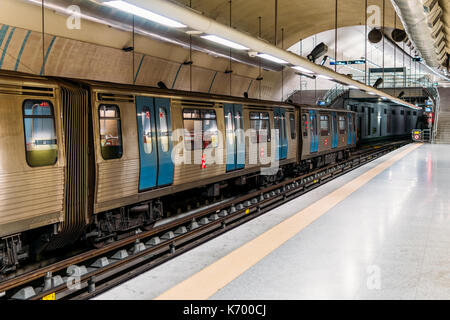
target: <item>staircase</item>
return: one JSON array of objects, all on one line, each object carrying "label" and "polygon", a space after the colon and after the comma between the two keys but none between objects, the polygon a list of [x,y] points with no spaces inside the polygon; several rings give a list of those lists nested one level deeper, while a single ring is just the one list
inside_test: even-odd
[{"label": "staircase", "polygon": [[440,106],[438,112],[438,119],[435,138],[435,143],[442,144],[450,144],[450,89],[439,89],[440,101]]},{"label": "staircase", "polygon": [[438,116],[438,124],[437,131],[435,139],[435,143],[446,144],[450,144],[450,111],[444,111],[441,106],[441,109]]}]

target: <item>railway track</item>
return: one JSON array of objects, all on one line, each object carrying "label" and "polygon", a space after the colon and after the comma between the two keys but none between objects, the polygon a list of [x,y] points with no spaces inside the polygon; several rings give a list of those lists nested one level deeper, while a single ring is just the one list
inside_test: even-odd
[{"label": "railway track", "polygon": [[300,176],[288,179],[274,185],[212,205],[171,222],[156,227],[149,231],[140,232],[130,237],[114,242],[99,249],[92,249],[72,257],[0,282],[0,299],[41,300],[78,299],[89,299],[109,289],[175,257],[256,217],[331,180],[398,148],[409,143],[409,141],[398,141],[367,149],[361,149],[352,154],[350,158],[338,164],[332,164]]}]

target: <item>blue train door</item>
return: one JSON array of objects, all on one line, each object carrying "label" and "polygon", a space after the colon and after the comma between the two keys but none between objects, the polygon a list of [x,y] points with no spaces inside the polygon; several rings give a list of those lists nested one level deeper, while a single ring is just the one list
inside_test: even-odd
[{"label": "blue train door", "polygon": [[353,126],[352,117],[350,113],[347,114],[348,119],[347,124],[348,122],[348,142],[347,140],[348,145],[349,145],[353,144]]},{"label": "blue train door", "polygon": [[170,140],[171,125],[170,116],[170,100],[168,99],[145,97],[137,97],[136,101],[140,163],[140,168],[139,191],[143,191],[154,187],[167,185],[173,183],[173,163],[171,158],[172,144]]},{"label": "blue train door", "polygon": [[336,112],[332,112],[332,148],[337,148],[338,144],[338,135],[337,120],[337,116]]},{"label": "blue train door", "polygon": [[279,138],[276,142],[277,153],[275,155],[275,159],[277,160],[281,160],[286,159],[287,155],[287,146],[286,123],[286,116],[285,109],[283,108],[274,108],[274,125],[275,129],[278,129]]},{"label": "blue train door", "polygon": [[317,120],[317,116],[316,111],[312,110],[309,111],[310,117],[310,121],[311,145],[311,149],[310,151],[311,153],[319,151],[318,150],[318,135]]},{"label": "blue train door", "polygon": [[227,154],[226,171],[231,171],[244,168],[245,164],[245,135],[243,129],[243,118],[242,105],[234,104],[224,104],[225,121],[226,133],[226,144]]}]

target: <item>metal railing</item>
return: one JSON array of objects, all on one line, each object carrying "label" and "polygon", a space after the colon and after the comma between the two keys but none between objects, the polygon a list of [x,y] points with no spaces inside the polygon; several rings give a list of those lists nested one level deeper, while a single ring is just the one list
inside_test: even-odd
[{"label": "metal railing", "polygon": [[348,87],[343,85],[339,85],[341,84],[337,85],[331,89],[327,91],[327,92],[322,99],[323,100],[325,101],[325,105],[328,106],[333,103],[336,99],[343,95],[347,90],[348,92]]}]

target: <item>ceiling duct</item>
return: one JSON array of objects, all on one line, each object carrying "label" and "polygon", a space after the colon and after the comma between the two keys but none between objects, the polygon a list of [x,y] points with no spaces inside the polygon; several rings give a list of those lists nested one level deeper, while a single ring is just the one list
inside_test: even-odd
[{"label": "ceiling duct", "polygon": [[441,67],[445,59],[442,55],[445,57],[445,46],[444,42],[440,42],[435,46],[436,42],[442,40],[440,35],[443,31],[443,24],[441,20],[442,11],[437,0],[428,0],[423,3],[419,0],[391,0],[396,11],[401,20],[409,39],[420,54],[426,64],[435,71],[433,72],[443,78],[450,81],[448,77],[439,71],[438,67]]}]

